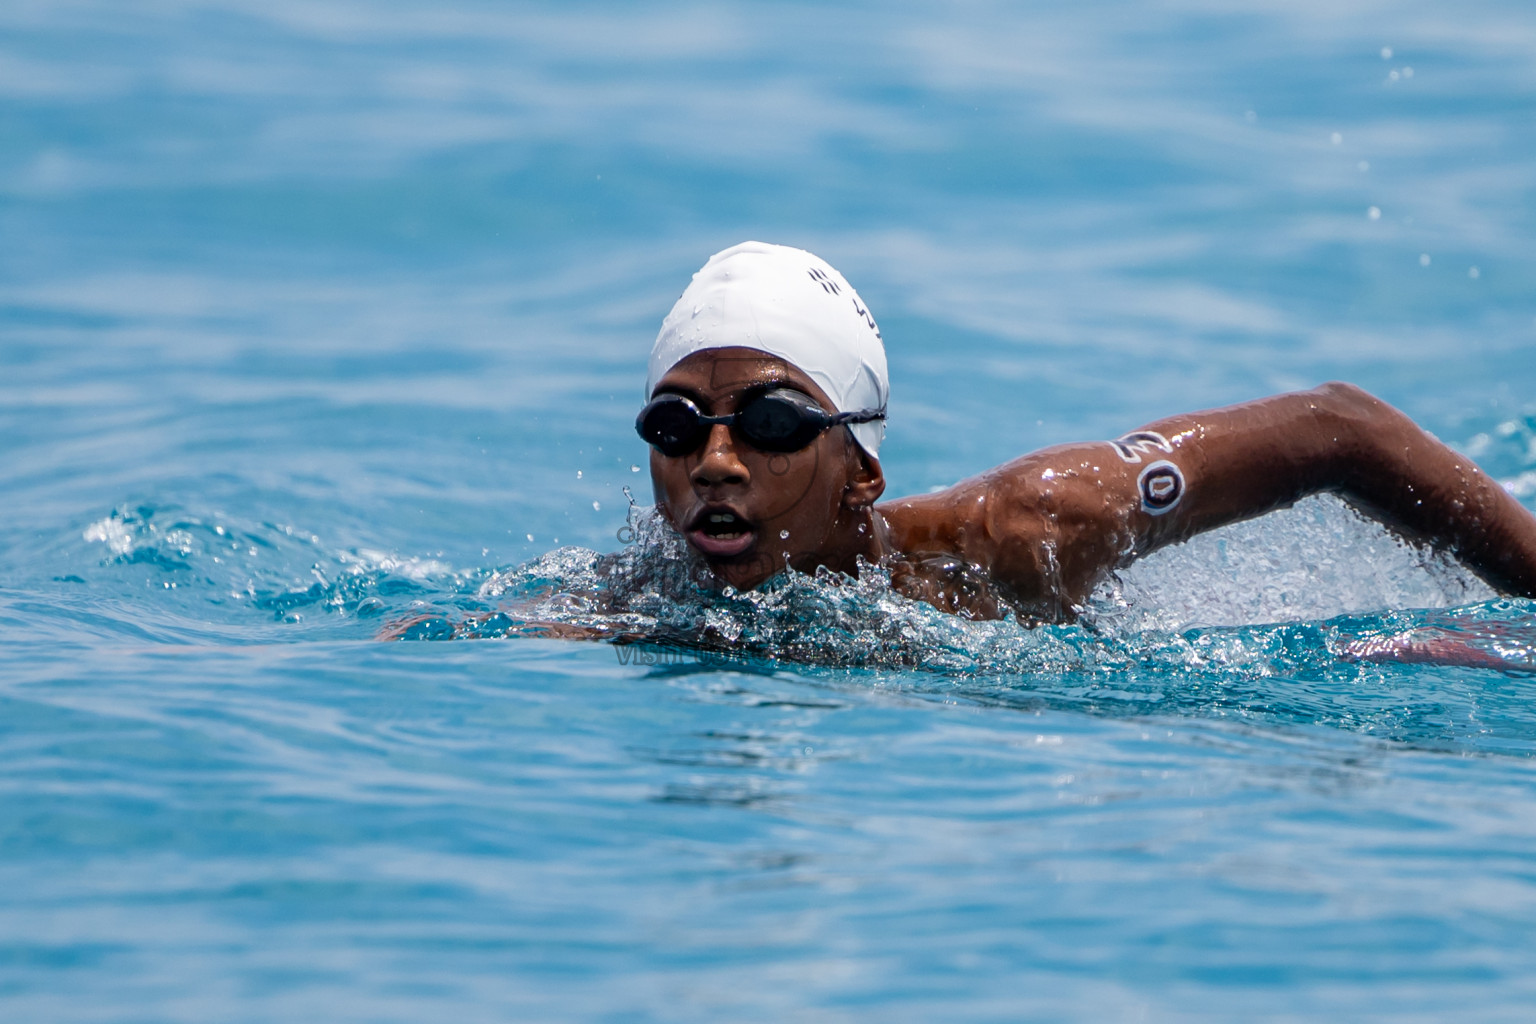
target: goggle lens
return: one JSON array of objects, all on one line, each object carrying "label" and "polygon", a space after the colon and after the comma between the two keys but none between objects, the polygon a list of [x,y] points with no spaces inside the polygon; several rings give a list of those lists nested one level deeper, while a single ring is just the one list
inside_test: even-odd
[{"label": "goggle lens", "polygon": [[839,423],[862,422],[884,417],[881,411],[867,411],[862,413],[829,415],[807,396],[795,391],[780,389],[761,394],[751,399],[733,415],[716,417],[704,416],[692,401],[681,395],[663,394],[647,404],[636,419],[636,430],[642,438],[667,456],[680,457],[696,450],[703,443],[711,426],[721,424],[733,427],[746,442],[759,450],[776,453],[787,453],[802,450],[828,427]]},{"label": "goggle lens", "polygon": [[707,428],[701,421],[700,413],[693,404],[680,396],[664,396],[646,406],[637,421],[637,428],[641,437],[664,454],[675,457],[696,449],[703,441]]},{"label": "goggle lens", "polygon": [[807,446],[830,425],[830,417],[807,398],[794,398],[796,392],[777,392],[764,395],[750,402],[736,414],[736,428],[749,443],[762,450],[779,453],[799,451]]}]

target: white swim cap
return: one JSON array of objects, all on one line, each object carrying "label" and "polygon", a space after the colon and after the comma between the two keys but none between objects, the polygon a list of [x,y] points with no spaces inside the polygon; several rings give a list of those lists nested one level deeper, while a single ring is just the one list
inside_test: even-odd
[{"label": "white swim cap", "polygon": [[[889,392],[887,362],[878,326],[857,293],[835,269],[811,253],[792,247],[747,241],[715,254],[695,276],[663,323],[650,354],[645,395],[648,401],[661,378],[684,358],[702,350],[732,347],[753,349],[779,357],[806,373],[826,394],[840,413],[886,408]],[[884,420],[848,425],[857,441],[875,459],[884,435]]]}]

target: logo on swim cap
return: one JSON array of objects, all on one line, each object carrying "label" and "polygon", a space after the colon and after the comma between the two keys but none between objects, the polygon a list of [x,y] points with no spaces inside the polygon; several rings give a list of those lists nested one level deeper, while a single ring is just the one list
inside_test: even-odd
[{"label": "logo on swim cap", "polygon": [[835,295],[839,294],[840,290],[837,284],[826,273],[815,267],[808,268],[808,273],[811,278],[821,285],[824,290],[829,294]]}]

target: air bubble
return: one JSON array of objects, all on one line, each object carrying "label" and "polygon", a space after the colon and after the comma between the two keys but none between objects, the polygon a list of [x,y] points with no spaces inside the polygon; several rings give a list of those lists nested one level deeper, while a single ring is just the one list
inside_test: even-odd
[{"label": "air bubble", "polygon": [[790,533],[787,529],[785,530],[781,530],[779,535],[781,540],[786,540],[790,537]]},{"label": "air bubble", "polygon": [[1362,160],[1357,163],[1358,170],[1363,173],[1369,171],[1370,165],[1368,161]]},{"label": "air bubble", "polygon": [[1381,59],[1386,60],[1390,60],[1393,55],[1393,50],[1390,46],[1381,48],[1380,53]]},{"label": "air bubble", "polygon": [[1422,253],[1419,257],[1419,265],[1422,267],[1428,267],[1431,263],[1431,256],[1427,253]]},{"label": "air bubble", "polygon": [[576,478],[580,480],[583,476],[583,472],[580,470],[576,470]]},{"label": "air bubble", "polygon": [[1343,141],[1343,137],[1341,133],[1336,131],[1331,134],[1330,140],[1333,145],[1340,145]]},{"label": "air bubble", "polygon": [[1480,278],[1480,268],[1475,265],[1468,268],[1468,277],[1473,280]]},{"label": "air bubble", "polygon": [[1367,215],[1369,219],[1374,221],[1380,219],[1382,214],[1380,208],[1375,206],[1368,207]]},{"label": "air bubble", "polygon": [[638,465],[632,464],[629,470],[633,473],[640,473],[640,468]]},{"label": "air bubble", "polygon": [[592,504],[594,511],[600,511],[601,509],[600,502],[596,501],[593,501]]}]

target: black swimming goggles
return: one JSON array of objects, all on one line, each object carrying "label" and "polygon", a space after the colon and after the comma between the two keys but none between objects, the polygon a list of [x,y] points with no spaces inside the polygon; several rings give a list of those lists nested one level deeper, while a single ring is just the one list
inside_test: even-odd
[{"label": "black swimming goggles", "polygon": [[658,396],[643,408],[636,419],[636,429],[640,436],[664,455],[678,457],[696,451],[705,441],[712,426],[720,424],[732,427],[743,440],[760,451],[786,453],[802,450],[824,431],[834,426],[868,422],[885,418],[884,409],[829,414],[803,393],[787,389],[773,389],[749,398],[735,413],[723,416],[705,416],[693,401],[681,395],[669,393]]}]

